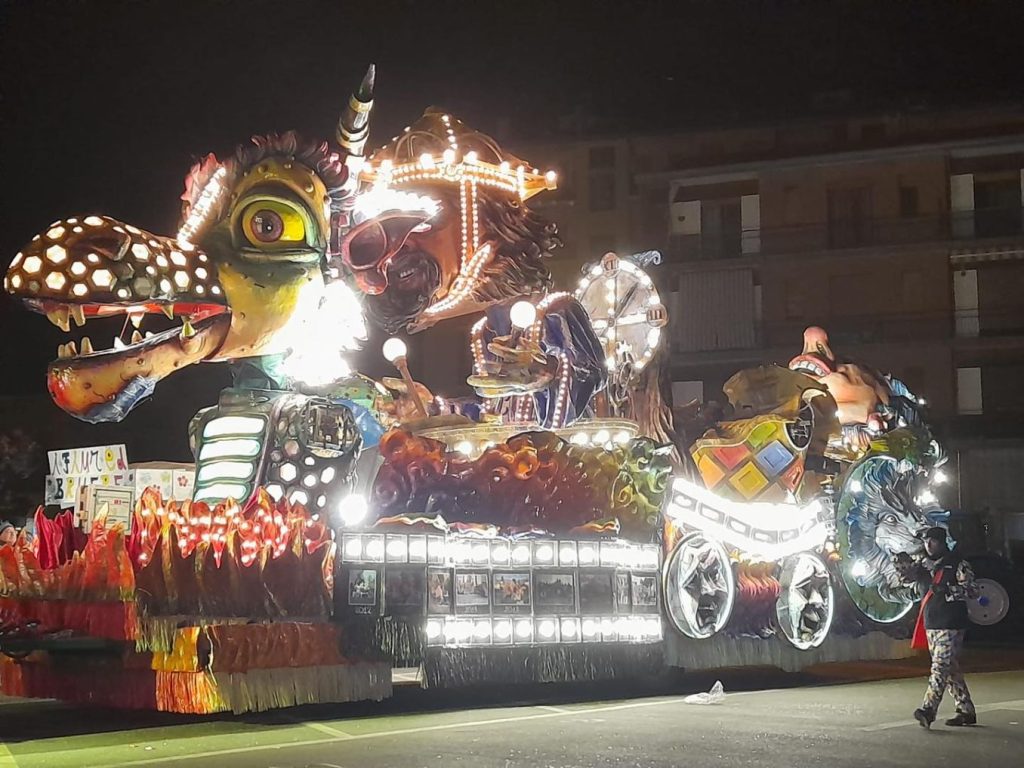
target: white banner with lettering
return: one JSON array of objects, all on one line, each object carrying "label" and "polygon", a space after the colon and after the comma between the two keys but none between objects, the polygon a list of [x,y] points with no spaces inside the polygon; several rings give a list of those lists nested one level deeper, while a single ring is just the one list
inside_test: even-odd
[{"label": "white banner with lettering", "polygon": [[128,465],[125,445],[113,445],[48,451],[49,472],[45,480],[45,503],[71,507],[75,506],[79,488],[87,485],[114,486],[134,486],[133,475]]}]

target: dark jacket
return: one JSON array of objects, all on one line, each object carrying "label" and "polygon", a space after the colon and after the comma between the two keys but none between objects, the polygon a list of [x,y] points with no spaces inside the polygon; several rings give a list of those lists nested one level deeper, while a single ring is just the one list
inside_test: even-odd
[{"label": "dark jacket", "polygon": [[[931,630],[946,629],[966,629],[969,624],[967,608],[967,600],[977,597],[973,572],[968,562],[952,552],[949,552],[933,564],[931,577],[921,584],[932,594],[925,607],[925,629]],[[938,573],[938,581],[934,580]]]}]

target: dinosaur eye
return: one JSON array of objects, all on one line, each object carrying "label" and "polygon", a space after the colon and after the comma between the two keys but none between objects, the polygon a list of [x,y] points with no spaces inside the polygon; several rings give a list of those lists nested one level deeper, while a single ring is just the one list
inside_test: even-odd
[{"label": "dinosaur eye", "polygon": [[256,212],[249,221],[249,227],[252,234],[256,239],[262,242],[271,242],[279,240],[284,230],[284,225],[279,214],[269,209],[263,209]]},{"label": "dinosaur eye", "polygon": [[890,513],[882,517],[882,522],[893,525],[897,523],[897,518],[894,514]]},{"label": "dinosaur eye", "polygon": [[273,200],[262,200],[250,204],[244,211],[240,221],[242,232],[248,241],[254,246],[301,243],[305,242],[306,231],[303,216],[290,205]]}]

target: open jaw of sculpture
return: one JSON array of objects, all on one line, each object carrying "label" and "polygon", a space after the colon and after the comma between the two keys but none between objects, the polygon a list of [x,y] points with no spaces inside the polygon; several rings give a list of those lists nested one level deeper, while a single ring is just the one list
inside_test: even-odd
[{"label": "open jaw of sculpture", "polygon": [[806,374],[825,385],[837,403],[839,420],[842,425],[863,425],[876,432],[884,430],[885,422],[879,411],[890,403],[890,390],[883,378],[864,366],[847,362],[838,362],[830,346],[828,335],[822,328],[810,327],[805,330],[803,351],[789,362],[789,368]]},{"label": "open jaw of sculpture", "polygon": [[[292,133],[255,138],[224,163],[210,155],[187,176],[182,223],[176,237],[159,236],[106,216],[89,215],[58,220],[38,235],[14,258],[5,280],[5,290],[67,332],[101,317],[123,316],[123,333],[136,326],[129,342],[115,336],[113,348],[106,349],[88,336],[61,346],[48,371],[48,388],[55,402],[68,413],[87,421],[117,421],[154,390],[156,383],[174,371],[201,361],[229,360],[284,352],[312,321],[323,300],[329,276],[324,266],[332,213],[349,193],[345,184],[348,174],[342,157],[323,143],[304,143]],[[179,326],[149,336],[139,330],[146,314],[183,318]]]}]

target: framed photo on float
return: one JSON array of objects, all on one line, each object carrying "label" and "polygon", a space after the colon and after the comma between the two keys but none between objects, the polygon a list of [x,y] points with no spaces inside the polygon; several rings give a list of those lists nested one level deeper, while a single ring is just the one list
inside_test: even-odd
[{"label": "framed photo on float", "polygon": [[607,615],[614,612],[615,600],[614,590],[616,574],[608,571],[579,571],[579,603],[581,615]]},{"label": "framed photo on float", "polygon": [[455,572],[454,587],[455,609],[457,614],[490,614],[490,576],[487,571],[479,570],[459,570]]},{"label": "framed photo on float", "polygon": [[451,570],[446,568],[428,568],[427,573],[427,614],[440,615],[451,614],[454,606],[453,578]]},{"label": "framed photo on float", "polygon": [[656,575],[630,574],[631,588],[630,594],[632,603],[632,609],[634,613],[656,613],[658,609],[658,579]]},{"label": "framed photo on float", "polygon": [[495,571],[493,575],[492,590],[492,613],[497,614],[530,614],[532,609],[532,586],[530,573],[526,571]]},{"label": "framed photo on float", "polygon": [[535,613],[539,615],[556,615],[576,612],[576,577],[575,572],[564,571],[534,572],[533,590],[535,609]]},{"label": "framed photo on float", "polygon": [[616,612],[620,614],[630,614],[632,610],[630,595],[630,578],[628,573],[622,572],[616,572],[614,575],[614,604]]},{"label": "framed photo on float", "polygon": [[346,569],[343,587],[346,591],[346,603],[350,613],[361,615],[378,615],[380,611],[380,574],[380,568],[353,566]]},{"label": "framed photo on float", "polygon": [[424,607],[426,592],[426,578],[425,569],[421,567],[396,567],[392,566],[385,569],[384,582],[384,610],[389,615],[423,615]]}]

